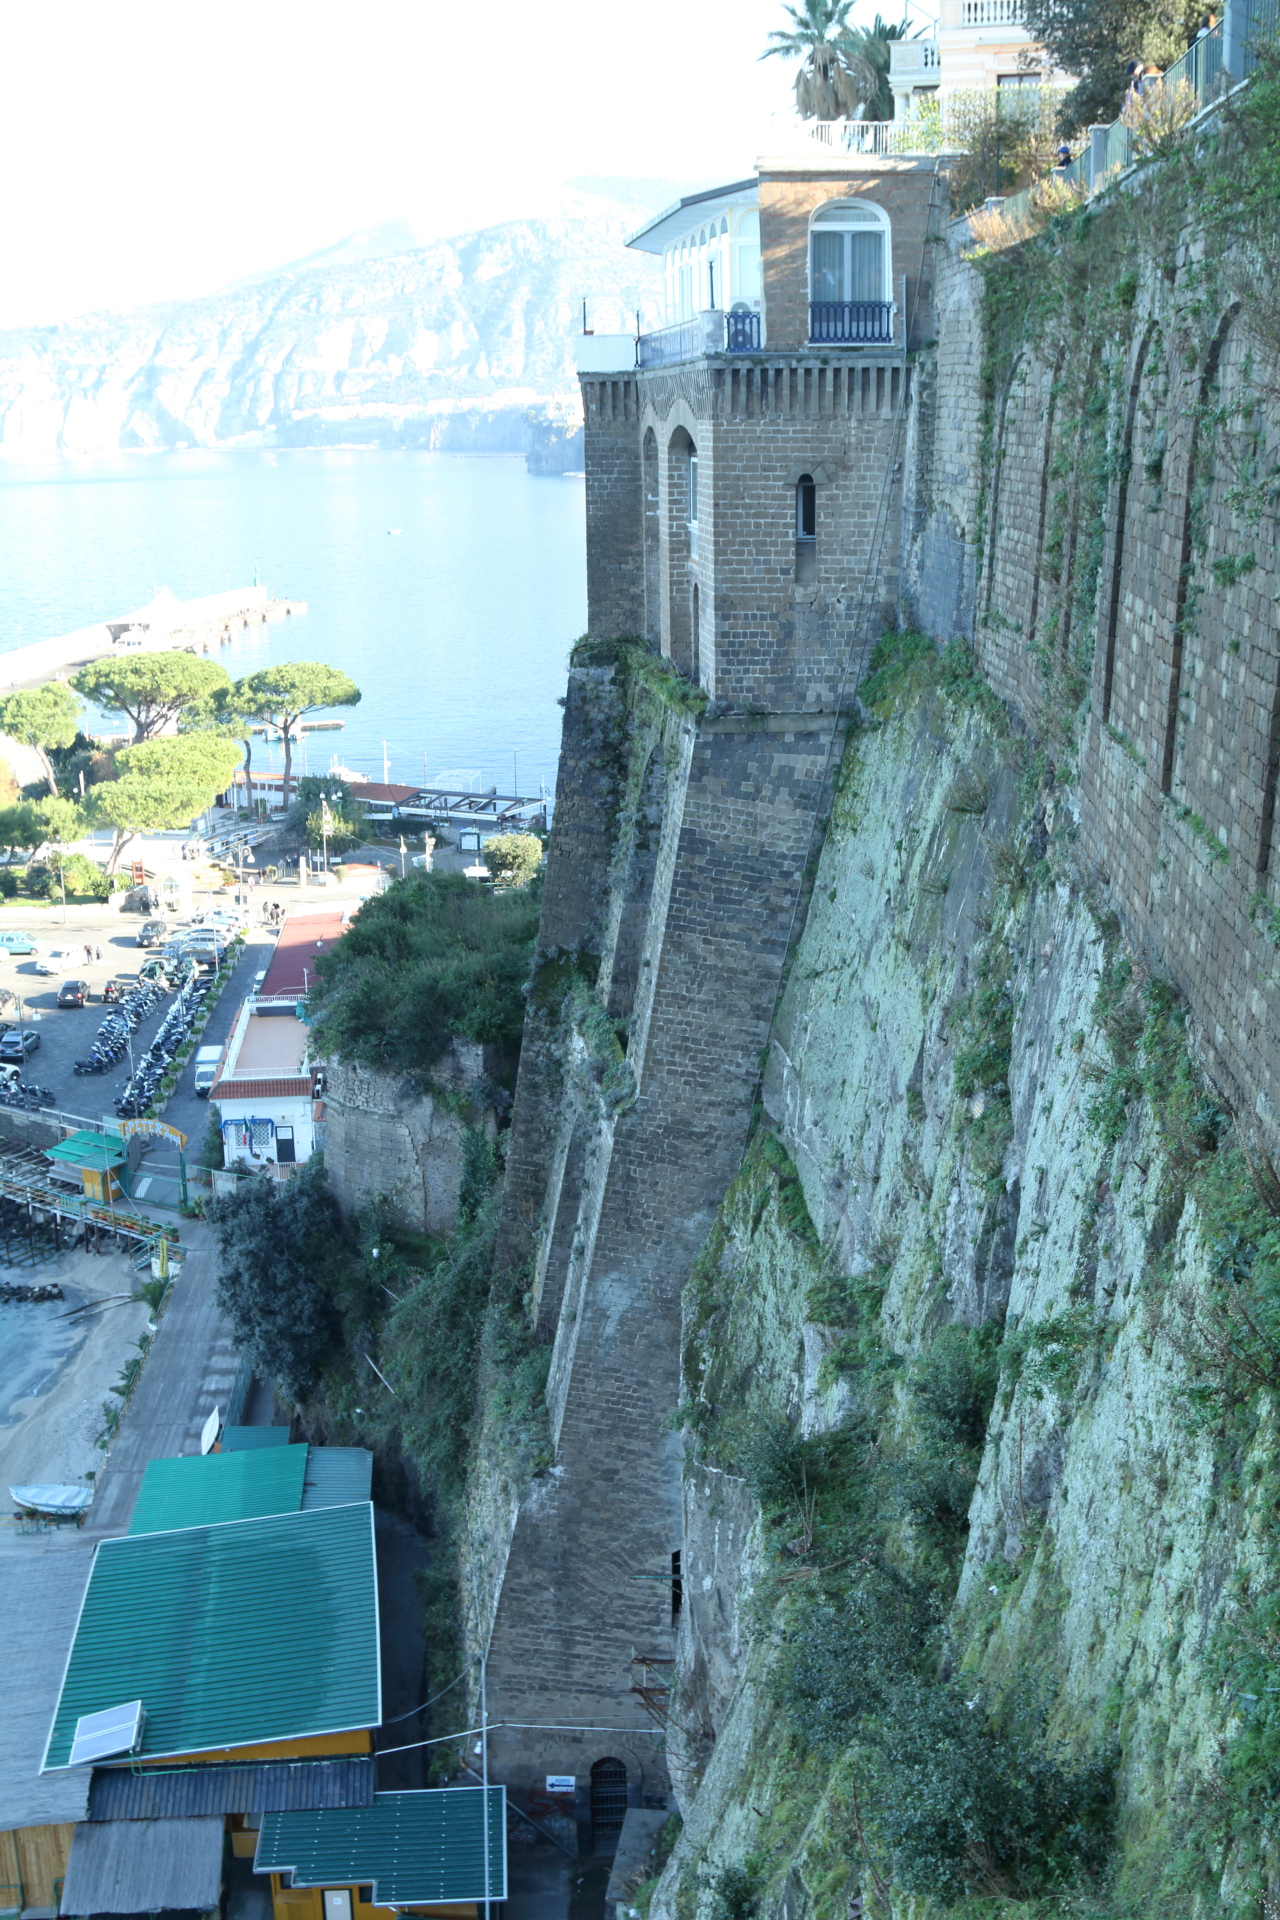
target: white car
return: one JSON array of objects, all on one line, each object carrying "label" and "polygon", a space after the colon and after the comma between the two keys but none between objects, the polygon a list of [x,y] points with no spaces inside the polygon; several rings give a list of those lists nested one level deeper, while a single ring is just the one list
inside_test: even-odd
[{"label": "white car", "polygon": [[64,974],[83,964],[84,948],[78,949],[54,949],[37,955],[35,962],[35,971],[42,975],[50,976]]}]

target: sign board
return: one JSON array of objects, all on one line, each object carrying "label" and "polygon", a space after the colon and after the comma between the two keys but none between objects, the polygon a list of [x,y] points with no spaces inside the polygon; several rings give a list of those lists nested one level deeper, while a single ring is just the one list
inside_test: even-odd
[{"label": "sign board", "polygon": [[554,1775],[549,1775],[545,1777],[546,1783],[545,1789],[548,1794],[555,1795],[573,1795],[576,1790],[576,1776]]},{"label": "sign board", "polygon": [[119,1128],[122,1136],[126,1138],[145,1135],[162,1137],[172,1140],[180,1150],[187,1144],[187,1136],[177,1129],[157,1119],[151,1118],[120,1121]]},{"label": "sign board", "polygon": [[221,1427],[221,1416],[220,1409],[215,1407],[208,1417],[202,1428],[200,1449],[201,1455],[209,1454],[218,1439]]},{"label": "sign board", "polygon": [[132,882],[134,886],[142,886],[145,882],[146,876],[144,863],[140,861],[133,861],[132,866]]}]

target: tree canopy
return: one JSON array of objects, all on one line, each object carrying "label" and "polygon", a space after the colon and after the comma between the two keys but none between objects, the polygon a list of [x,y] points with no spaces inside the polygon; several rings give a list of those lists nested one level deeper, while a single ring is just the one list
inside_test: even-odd
[{"label": "tree canopy", "polygon": [[0,728],[12,738],[34,749],[39,757],[51,794],[57,794],[57,784],[49,750],[70,747],[77,737],[81,717],[80,702],[68,686],[54,682],[34,689],[16,691],[0,702]]},{"label": "tree canopy", "polygon": [[522,887],[528,884],[538,872],[542,861],[542,844],[536,835],[515,833],[495,836],[486,841],[483,851],[484,862],[494,880],[509,886]]},{"label": "tree canopy", "polygon": [[140,832],[176,830],[186,826],[209,806],[217,793],[227,784],[239,760],[239,744],[212,733],[189,733],[149,740],[119,751],[116,762],[120,778],[95,785],[90,796],[92,818],[114,829],[116,837],[107,869],[113,872],[126,841]]},{"label": "tree canopy", "polygon": [[83,697],[107,711],[124,714],[133,726],[135,743],[148,739],[176,720],[188,708],[217,694],[231,685],[227,672],[218,664],[183,650],[138,653],[88,664],[74,676],[71,684]]},{"label": "tree canopy", "polygon": [[422,874],[393,883],[383,894],[365,903],[340,942],[318,962],[316,983],[309,997],[314,1016],[317,1050],[391,1070],[430,1072],[456,1037],[493,1044],[514,1061],[523,1029],[524,999],[539,915],[539,888],[529,887],[496,895],[457,874]]},{"label": "tree canopy", "polygon": [[801,118],[832,119],[856,117],[863,104],[874,96],[879,80],[847,22],[854,0],[804,0],[801,6],[786,5],[783,9],[791,27],[772,31],[762,59],[774,56],[801,62],[794,84],[797,111]]},{"label": "tree canopy", "polygon": [[263,1178],[241,1182],[234,1193],[215,1199],[207,1210],[219,1251],[218,1304],[231,1322],[238,1345],[264,1377],[274,1378],[291,1398],[301,1399],[313,1384],[337,1326],[329,1295],[315,1277],[341,1238],[341,1220],[335,1200],[324,1182],[322,1161],[313,1158],[286,1183]]},{"label": "tree canopy", "polygon": [[1071,132],[1113,120],[1119,115],[1128,84],[1128,68],[1135,59],[1164,70],[1186,50],[1205,12],[1203,4],[1190,5],[1188,0],[1027,0],[1024,21],[1027,32],[1044,46],[1054,66],[1080,77],[1061,105],[1062,131]]},{"label": "tree canopy", "polygon": [[318,710],[360,703],[361,691],[347,675],[322,663],[299,661],[282,663],[246,677],[236,688],[261,716],[281,729],[284,751],[283,806],[288,809],[292,790],[292,753],[298,724],[305,715]]}]

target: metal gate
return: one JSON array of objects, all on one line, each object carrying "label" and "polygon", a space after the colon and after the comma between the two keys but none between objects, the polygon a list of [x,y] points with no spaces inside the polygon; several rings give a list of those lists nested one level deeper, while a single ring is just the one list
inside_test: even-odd
[{"label": "metal gate", "polygon": [[590,1805],[593,1849],[597,1852],[611,1851],[616,1844],[624,1821],[627,1808],[627,1772],[625,1764],[616,1758],[605,1757],[592,1764],[590,1778]]}]

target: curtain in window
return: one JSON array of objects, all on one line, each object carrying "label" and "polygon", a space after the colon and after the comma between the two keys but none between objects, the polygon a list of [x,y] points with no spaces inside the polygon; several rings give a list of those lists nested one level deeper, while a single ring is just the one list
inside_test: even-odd
[{"label": "curtain in window", "polygon": [[812,236],[812,299],[816,302],[843,302],[849,299],[846,280],[845,236],[839,232],[825,233],[815,231]]},{"label": "curtain in window", "polygon": [[851,288],[848,298],[855,302],[879,302],[885,299],[883,284],[883,241],[880,232],[855,233],[849,235],[851,266],[850,278]]}]

